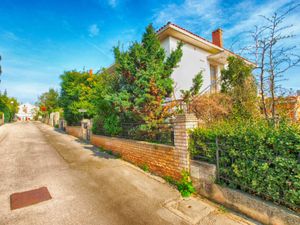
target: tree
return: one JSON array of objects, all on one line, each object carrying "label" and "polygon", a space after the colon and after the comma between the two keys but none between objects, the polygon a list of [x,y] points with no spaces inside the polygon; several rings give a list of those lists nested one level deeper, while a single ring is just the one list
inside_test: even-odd
[{"label": "tree", "polygon": [[[94,96],[96,96],[96,89],[95,87],[97,83],[99,76],[96,74],[91,74],[85,71],[79,72],[75,70],[71,70],[73,71],[68,71],[64,72],[61,76],[61,82],[60,105],[63,109],[65,119],[70,125],[74,124],[78,124],[83,117],[90,118],[94,116],[96,111],[95,106],[93,103]],[[83,109],[87,110],[86,113],[79,112],[79,109]]]},{"label": "tree", "polygon": [[300,56],[295,53],[296,46],[293,45],[292,38],[295,36],[291,34],[291,29],[294,25],[286,25],[286,19],[288,15],[300,5],[300,4],[289,4],[287,9],[283,12],[278,11],[274,12],[272,16],[268,17],[266,16],[262,16],[263,20],[261,25],[256,26],[254,31],[250,33],[254,43],[253,46],[249,47],[250,51],[249,52],[253,57],[257,65],[256,71],[258,78],[258,83],[261,99],[261,108],[266,119],[268,120],[274,121],[277,115],[276,111],[276,107],[278,96],[278,92],[280,88],[280,81],[282,81],[287,71],[293,67],[299,65],[300,61]]},{"label": "tree", "polygon": [[212,93],[214,94],[210,94],[198,95],[193,98],[190,105],[189,110],[195,114],[197,118],[209,125],[218,121],[228,118],[232,112],[232,100],[230,96],[226,94],[222,93]]},{"label": "tree", "polygon": [[194,97],[198,95],[203,84],[203,71],[200,71],[198,74],[197,73],[193,79],[193,83],[191,88],[189,89],[191,90],[180,90],[182,94],[182,100],[188,105],[192,99]]},{"label": "tree", "polygon": [[231,56],[227,58],[228,64],[227,68],[226,68],[221,71],[221,92],[227,94],[231,97],[233,105],[233,112],[236,116],[243,117],[249,117],[253,116],[257,114],[257,90],[254,77],[252,74],[252,70],[253,70],[252,66],[246,64],[242,59]]},{"label": "tree", "polygon": [[49,114],[54,111],[59,110],[59,95],[58,91],[57,91],[52,88],[50,88],[47,92],[43,93],[39,98],[37,103],[40,108],[43,107],[46,109],[47,114]]},{"label": "tree", "polygon": [[182,43],[178,43],[177,47],[167,58],[165,51],[161,46],[153,27],[150,24],[143,35],[141,43],[136,42],[131,45],[127,51],[123,51],[118,47],[114,47],[115,61],[115,73],[117,85],[114,85],[113,92],[105,96],[105,100],[112,106],[111,113],[117,115],[123,122],[127,121],[134,122],[152,124],[163,122],[165,118],[169,117],[171,105],[165,103],[166,98],[171,97],[173,90],[173,81],[170,76],[180,60],[182,55]]},{"label": "tree", "polygon": [[16,113],[17,113],[19,104],[16,98],[10,97],[7,94],[6,89],[5,92],[2,94],[0,91],[0,112],[3,112],[5,117],[5,122],[9,122],[13,120]]},{"label": "tree", "polygon": [[[0,64],[0,66],[0,83],[1,81],[2,68]],[[0,54],[0,62],[2,58]]]},{"label": "tree", "polygon": [[101,130],[104,124],[111,127],[108,132],[110,134],[114,134],[120,130],[120,124],[119,118],[114,110],[113,106],[110,101],[110,95],[117,90],[118,83],[118,79],[115,73],[108,73],[107,69],[102,69],[99,75],[98,81],[95,85],[95,94],[92,100],[93,105],[95,105],[95,109],[96,111],[95,115],[93,119],[93,132],[96,133]]}]

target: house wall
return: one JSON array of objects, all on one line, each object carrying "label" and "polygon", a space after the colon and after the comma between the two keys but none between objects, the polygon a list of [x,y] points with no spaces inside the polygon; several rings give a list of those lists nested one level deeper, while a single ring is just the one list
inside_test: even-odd
[{"label": "house wall", "polygon": [[24,104],[19,105],[18,112],[17,114],[16,112],[16,116],[21,120],[26,120],[26,118],[32,120],[36,114],[37,110],[38,112],[38,107],[35,106],[28,103]]},{"label": "house wall", "polygon": [[[184,89],[185,90],[189,89],[192,85],[192,81],[196,74],[203,70],[203,85],[201,91],[205,89],[210,86],[211,82],[210,75],[210,63],[207,59],[207,56],[211,55],[211,53],[187,43],[184,43],[182,48],[183,52],[183,55],[180,62],[178,67],[173,71],[172,77],[175,83],[175,96],[177,100],[181,95],[180,90]],[[163,46],[168,56],[172,50],[176,49],[177,44],[180,40],[172,37],[168,37],[161,42],[162,48]],[[220,67],[217,67],[218,77],[220,74]]]}]

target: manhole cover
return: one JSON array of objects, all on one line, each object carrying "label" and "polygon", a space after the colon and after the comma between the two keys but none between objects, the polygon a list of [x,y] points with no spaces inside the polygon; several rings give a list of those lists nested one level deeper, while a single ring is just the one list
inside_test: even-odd
[{"label": "manhole cover", "polygon": [[10,195],[11,210],[12,210],[24,207],[31,205],[36,204],[40,202],[49,200],[52,198],[47,188],[46,187],[42,187],[40,188],[28,191],[18,193],[14,193]]},{"label": "manhole cover", "polygon": [[165,207],[180,217],[184,219],[191,224],[195,224],[199,222],[200,220],[204,218],[212,212],[214,211],[214,208],[202,201],[200,201],[192,197],[186,199],[182,199],[172,200],[165,204]]}]

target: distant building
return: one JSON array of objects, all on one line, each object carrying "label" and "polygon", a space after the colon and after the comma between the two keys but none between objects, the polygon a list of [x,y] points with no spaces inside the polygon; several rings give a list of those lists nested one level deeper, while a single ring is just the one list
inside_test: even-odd
[{"label": "distant building", "polygon": [[19,107],[18,113],[16,115],[17,119],[21,121],[25,121],[32,120],[36,114],[39,108],[29,103],[24,103],[26,104],[21,104]]}]

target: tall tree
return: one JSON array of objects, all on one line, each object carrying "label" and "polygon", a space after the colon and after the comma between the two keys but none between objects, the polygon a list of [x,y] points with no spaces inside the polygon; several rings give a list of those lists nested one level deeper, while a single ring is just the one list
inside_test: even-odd
[{"label": "tall tree", "polygon": [[296,54],[296,47],[291,39],[295,36],[291,34],[291,29],[293,25],[287,25],[287,16],[293,12],[300,4],[288,4],[286,10],[274,12],[272,16],[268,17],[266,16],[262,16],[263,20],[260,25],[255,26],[254,30],[251,34],[254,44],[249,49],[257,65],[256,71],[258,78],[259,89],[261,98],[261,107],[266,119],[269,120],[274,121],[276,114],[276,106],[280,88],[280,82],[285,79],[285,75],[288,70],[300,64],[300,55]]},{"label": "tall tree", "polygon": [[221,92],[227,94],[231,97],[233,105],[233,113],[237,116],[245,117],[254,116],[257,112],[257,106],[256,102],[257,94],[257,89],[254,77],[252,73],[253,67],[245,63],[242,59],[230,56],[227,60],[228,62],[228,67],[221,71]]},{"label": "tall tree", "polygon": [[43,93],[40,97],[39,95],[38,103],[37,104],[41,107],[45,107],[46,110],[48,114],[55,111],[59,109],[59,95],[58,91],[57,91],[52,88],[50,88],[47,92]]},{"label": "tall tree", "polygon": [[[0,66],[0,84],[1,82],[2,68],[0,64]],[[2,58],[0,54],[0,63]]]},{"label": "tall tree", "polygon": [[16,113],[17,113],[19,104],[16,98],[10,97],[8,96],[6,91],[2,94],[0,91],[0,112],[3,112],[5,116],[5,122],[9,122],[12,121]]},{"label": "tall tree", "polygon": [[119,83],[115,87],[114,93],[110,94],[106,98],[111,104],[118,115],[121,115],[123,121],[150,123],[155,123],[162,122],[169,114],[170,104],[165,104],[166,98],[171,97],[173,90],[173,81],[171,77],[174,68],[176,67],[182,56],[182,43],[178,43],[177,47],[167,58],[165,51],[161,46],[154,29],[152,25],[149,25],[143,35],[141,43],[136,42],[131,45],[127,51],[121,51],[120,47],[115,47],[114,50],[116,67],[115,74]]},{"label": "tall tree", "polygon": [[[92,118],[95,114],[95,107],[93,103],[94,96],[97,95],[95,87],[99,78],[98,74],[92,74],[86,71],[81,72],[75,70],[71,71],[67,71],[60,77],[61,79],[60,105],[63,109],[64,114],[64,118],[66,119],[69,124],[75,124],[79,123],[83,116],[88,118]],[[79,109],[85,109],[86,113],[79,112]]]}]

